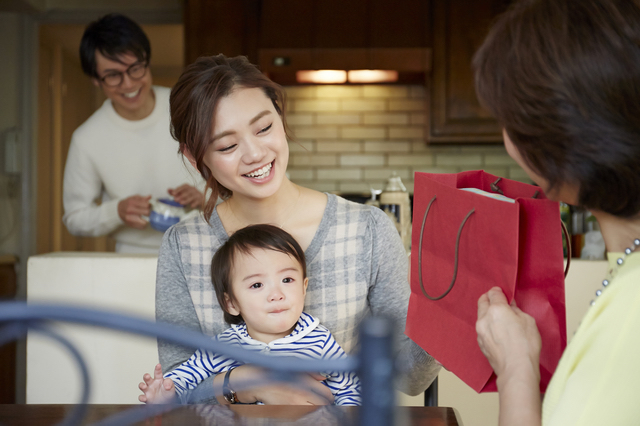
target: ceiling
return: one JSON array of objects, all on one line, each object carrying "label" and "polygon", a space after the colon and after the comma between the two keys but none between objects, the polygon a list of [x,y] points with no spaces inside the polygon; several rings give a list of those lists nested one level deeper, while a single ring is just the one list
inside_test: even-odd
[{"label": "ceiling", "polygon": [[107,13],[114,12],[123,13],[142,24],[158,24],[181,23],[183,7],[181,0],[55,0],[0,0],[0,12],[9,12],[28,13],[36,16],[39,21],[55,23],[73,23],[86,24]]}]

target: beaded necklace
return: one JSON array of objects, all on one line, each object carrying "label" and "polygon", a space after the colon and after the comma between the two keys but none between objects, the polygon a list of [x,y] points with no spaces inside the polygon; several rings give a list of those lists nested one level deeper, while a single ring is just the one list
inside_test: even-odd
[{"label": "beaded necklace", "polygon": [[[606,278],[602,281],[602,289],[598,289],[595,293],[597,298],[601,295],[603,290],[608,286],[617,273],[619,269],[624,263],[626,257],[635,251],[640,245],[640,239],[636,237],[633,241],[632,246],[625,249],[622,256],[616,260],[616,266],[610,269],[608,273]],[[590,302],[591,307],[595,304],[596,300],[595,299]]]}]

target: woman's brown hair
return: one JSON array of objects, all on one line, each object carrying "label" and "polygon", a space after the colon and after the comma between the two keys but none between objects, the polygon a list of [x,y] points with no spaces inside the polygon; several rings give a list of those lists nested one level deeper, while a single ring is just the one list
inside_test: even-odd
[{"label": "woman's brown hair", "polygon": [[170,97],[171,135],[179,142],[180,152],[189,152],[196,161],[196,167],[206,181],[208,197],[205,202],[204,217],[208,221],[214,209],[218,196],[225,199],[231,196],[231,192],[216,181],[208,167],[204,164],[203,159],[210,141],[211,131],[214,125],[214,115],[220,99],[229,95],[236,88],[260,88],[272,102],[275,109],[282,119],[285,130],[287,132],[285,116],[285,93],[281,86],[271,81],[243,56],[228,58],[221,54],[200,58],[186,68],[173,88]]},{"label": "woman's brown hair", "polygon": [[237,231],[220,247],[213,257],[211,265],[211,273],[212,283],[216,293],[217,299],[224,313],[224,320],[230,324],[238,324],[244,320],[241,315],[232,315],[228,312],[225,293],[233,300],[233,292],[231,278],[236,256],[240,253],[250,255],[252,250],[257,248],[277,251],[288,255],[297,261],[301,266],[303,279],[307,277],[306,270],[306,264],[304,252],[298,243],[290,234],[278,227],[266,224],[249,225]]},{"label": "woman's brown hair", "polygon": [[499,17],[474,59],[477,94],[482,103],[495,115],[528,166],[548,181],[552,190],[566,183],[579,187],[578,201],[581,205],[623,217],[635,216],[640,210],[640,84],[640,5],[638,0],[523,0],[515,3],[506,13]]}]

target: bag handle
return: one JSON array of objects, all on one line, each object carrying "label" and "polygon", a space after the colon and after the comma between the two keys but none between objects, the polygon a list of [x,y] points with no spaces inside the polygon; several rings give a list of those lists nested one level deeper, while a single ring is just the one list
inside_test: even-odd
[{"label": "bag handle", "polygon": [[454,269],[453,278],[447,290],[439,296],[435,297],[430,296],[425,290],[422,277],[422,244],[426,219],[433,202],[437,199],[435,195],[429,203],[425,212],[423,219],[420,233],[419,244],[418,262],[419,272],[419,281],[423,294],[429,299],[435,301],[444,298],[452,289],[457,277],[458,261],[458,256],[459,242],[462,230],[469,217],[474,213],[475,209],[472,209],[463,220],[460,226],[456,239]]},{"label": "bag handle", "polygon": [[[498,183],[503,179],[499,176],[494,182],[490,183],[490,188],[491,190],[504,196],[504,192],[502,190],[498,185]],[[538,189],[533,195],[534,196],[530,197],[535,199],[539,196],[540,192]]]},{"label": "bag handle", "polygon": [[[569,270],[571,255],[571,245],[568,231],[563,221],[561,219],[561,224],[563,232],[563,236],[566,241],[568,250],[567,263],[565,267],[564,275],[565,279]],[[494,182],[490,183],[490,187],[492,191],[499,193],[499,194],[504,195],[504,193],[498,185],[498,183],[503,179],[499,176]],[[534,199],[538,197],[540,191],[536,191],[532,197]]]},{"label": "bag handle", "polygon": [[[452,280],[449,286],[445,292],[439,296],[435,297],[430,296],[425,290],[422,275],[422,244],[426,219],[433,202],[437,199],[435,195],[429,203],[424,215],[421,227],[419,243],[418,263],[419,271],[419,280],[422,292],[428,299],[436,301],[444,298],[452,289],[457,277],[459,242],[462,230],[470,215],[474,213],[475,209],[473,209],[466,215],[461,224],[456,239],[454,266],[454,271]],[[568,252],[567,263],[565,267],[564,275],[565,279],[569,271],[571,259],[571,248],[568,231],[564,223],[561,221],[563,235],[567,243]]]},{"label": "bag handle", "polygon": [[567,245],[567,263],[565,267],[564,275],[565,279],[569,271],[569,268],[571,260],[572,253],[571,244],[568,231],[563,221],[561,220],[561,224],[563,232],[563,236],[566,241]]}]

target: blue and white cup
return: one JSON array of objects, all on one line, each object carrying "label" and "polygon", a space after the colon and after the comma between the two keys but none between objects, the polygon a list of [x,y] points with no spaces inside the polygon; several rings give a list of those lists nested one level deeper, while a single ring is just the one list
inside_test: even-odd
[{"label": "blue and white cup", "polygon": [[186,214],[185,206],[169,198],[160,198],[150,200],[151,208],[149,218],[149,222],[152,228],[163,233],[171,226],[179,222]]}]

